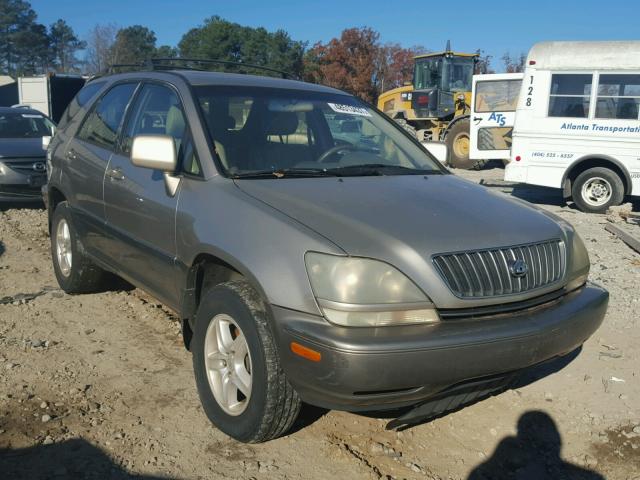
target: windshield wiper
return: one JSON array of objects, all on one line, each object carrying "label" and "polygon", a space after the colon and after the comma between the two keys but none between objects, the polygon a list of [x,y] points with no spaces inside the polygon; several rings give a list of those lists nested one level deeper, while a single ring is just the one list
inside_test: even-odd
[{"label": "windshield wiper", "polygon": [[246,171],[229,175],[234,179],[250,179],[254,178],[258,179],[263,178],[280,178],[287,177],[291,178],[295,177],[299,178],[310,177],[319,177],[336,176],[336,174],[326,169],[318,168],[287,168],[283,169]]},{"label": "windshield wiper", "polygon": [[395,175],[418,175],[437,174],[442,172],[435,170],[428,170],[406,167],[398,165],[380,164],[363,164],[359,165],[354,165],[332,168],[327,170],[327,172],[340,176],[372,176]]}]

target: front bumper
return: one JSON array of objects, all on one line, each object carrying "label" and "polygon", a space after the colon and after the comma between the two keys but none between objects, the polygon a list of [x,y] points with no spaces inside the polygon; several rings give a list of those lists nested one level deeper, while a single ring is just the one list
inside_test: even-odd
[{"label": "front bumper", "polygon": [[42,185],[46,183],[46,173],[37,173],[35,172],[27,174],[13,170],[6,165],[2,165],[0,177],[0,200],[13,201],[42,201],[41,191]]},{"label": "front bumper", "polygon": [[[517,371],[569,353],[584,343],[602,323],[608,303],[608,291],[588,283],[583,287],[546,304],[522,311],[471,319],[442,320],[439,324],[373,328],[349,328],[332,325],[322,318],[274,306],[273,311],[281,359],[286,375],[305,402],[326,408],[355,411],[392,409],[419,403],[456,384],[474,379]],[[320,352],[322,356],[320,362],[313,362],[293,354],[289,346],[292,340]]]}]

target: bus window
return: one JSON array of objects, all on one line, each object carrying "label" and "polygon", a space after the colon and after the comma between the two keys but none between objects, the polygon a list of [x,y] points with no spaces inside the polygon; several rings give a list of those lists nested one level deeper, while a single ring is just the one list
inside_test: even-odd
[{"label": "bus window", "polygon": [[601,74],[599,79],[596,114],[596,118],[603,119],[631,119],[635,120],[639,118],[640,92],[640,75],[636,74]]},{"label": "bus window", "polygon": [[587,118],[589,114],[591,88],[592,86],[592,74],[553,74],[552,78],[548,116],[553,117]]},{"label": "bus window", "polygon": [[512,80],[501,80],[477,82],[475,94],[475,112],[481,113],[486,112],[511,112],[516,110],[518,98],[522,82],[521,78]]}]

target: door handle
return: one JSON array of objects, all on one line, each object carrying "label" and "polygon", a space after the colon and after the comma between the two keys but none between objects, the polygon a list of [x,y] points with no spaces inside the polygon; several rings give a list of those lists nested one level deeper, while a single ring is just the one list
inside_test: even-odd
[{"label": "door handle", "polygon": [[125,177],[123,172],[121,168],[117,167],[115,168],[107,169],[106,174],[109,177],[114,180],[124,180]]},{"label": "door handle", "polygon": [[482,117],[475,117],[474,116],[473,121],[477,122],[482,120]]}]

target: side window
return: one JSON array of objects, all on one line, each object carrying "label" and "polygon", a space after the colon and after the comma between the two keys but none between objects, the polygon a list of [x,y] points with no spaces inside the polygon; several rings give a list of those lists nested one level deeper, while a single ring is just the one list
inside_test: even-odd
[{"label": "side window", "polygon": [[511,112],[516,110],[516,108],[522,80],[517,79],[515,80],[481,81],[476,82],[475,101],[475,111],[479,113],[492,112]]},{"label": "side window", "polygon": [[596,112],[596,118],[607,119],[630,119],[637,120],[639,117],[640,93],[640,75],[636,74],[604,74],[599,77]]},{"label": "side window", "polygon": [[105,84],[104,80],[101,82],[95,81],[97,82],[91,82],[87,84],[80,90],[69,104],[62,116],[58,126],[62,129],[73,118],[88,101],[92,99]]},{"label": "side window", "polygon": [[78,135],[80,139],[97,144],[108,149],[114,149],[118,130],[120,125],[127,105],[135,89],[137,84],[132,83],[118,85],[114,87],[98,101],[95,107],[85,120]]},{"label": "side window", "polygon": [[592,74],[553,74],[552,77],[548,117],[555,117],[587,118],[589,114],[591,89],[592,89]]},{"label": "side window", "polygon": [[176,93],[171,89],[162,85],[146,84],[142,88],[131,110],[124,132],[122,142],[122,150],[124,154],[130,154],[134,137],[138,135],[168,135],[174,138],[179,165],[188,173],[196,175],[200,173],[191,139],[189,135],[180,101]]}]

